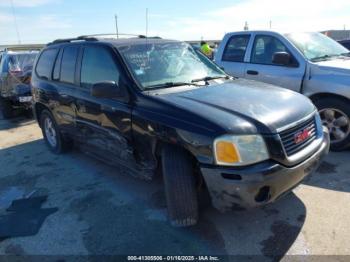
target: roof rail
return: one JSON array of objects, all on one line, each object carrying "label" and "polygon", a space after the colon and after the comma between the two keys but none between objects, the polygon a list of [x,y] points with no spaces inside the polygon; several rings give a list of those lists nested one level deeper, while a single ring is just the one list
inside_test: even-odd
[{"label": "roof rail", "polygon": [[99,34],[95,34],[80,36],[83,37],[90,37],[103,38],[103,36],[106,36],[106,38],[113,36],[114,39],[114,37],[119,38],[119,36],[128,36],[142,38],[146,38],[146,36],[142,35],[135,34],[119,33],[118,34],[114,33],[108,33],[102,34],[103,33]]},{"label": "roof rail", "polygon": [[102,38],[108,39],[109,38],[119,38],[119,36],[127,36],[141,38],[160,39],[162,38],[157,36],[151,37],[146,37],[145,35],[129,34],[120,33],[116,34],[115,33],[109,34],[110,33],[106,34],[97,34],[85,35],[79,36],[75,38],[60,39],[54,40],[54,41],[47,44],[48,46],[50,45],[62,43],[66,43],[78,41],[97,41]]},{"label": "roof rail", "polygon": [[46,45],[50,45],[62,43],[68,43],[78,41],[97,41],[98,39],[93,37],[87,36],[81,36],[74,38],[58,39],[51,42]]}]

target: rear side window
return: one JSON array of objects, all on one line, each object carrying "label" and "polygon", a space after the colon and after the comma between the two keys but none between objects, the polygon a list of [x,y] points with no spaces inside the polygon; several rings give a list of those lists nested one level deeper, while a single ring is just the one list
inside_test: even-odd
[{"label": "rear side window", "polygon": [[244,58],[249,41],[250,37],[250,35],[235,35],[237,36],[232,36],[229,40],[225,48],[222,59],[223,61],[238,62],[244,62]]},{"label": "rear side window", "polygon": [[61,69],[60,80],[62,82],[73,84],[74,84],[75,74],[75,67],[78,55],[79,47],[75,46],[69,46],[64,48],[61,65]]},{"label": "rear side window", "polygon": [[36,67],[36,72],[39,77],[47,80],[50,79],[51,74],[54,62],[57,55],[58,51],[57,49],[46,49],[48,50],[44,50],[40,56],[39,60]]},{"label": "rear side window", "polygon": [[85,47],[84,51],[81,68],[81,86],[86,88],[90,88],[94,84],[105,81],[115,81],[118,85],[119,79],[119,71],[110,51],[108,49],[101,47]]}]

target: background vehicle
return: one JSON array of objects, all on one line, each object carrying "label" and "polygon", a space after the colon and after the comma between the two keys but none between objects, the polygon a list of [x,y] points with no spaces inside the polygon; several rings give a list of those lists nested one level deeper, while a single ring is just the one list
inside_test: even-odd
[{"label": "background vehicle", "polygon": [[[329,135],[323,127],[313,104],[303,96],[291,91],[252,81],[232,79],[201,53],[195,51],[186,43],[168,40],[143,38],[113,39],[91,36],[55,41],[41,51],[33,72],[32,85],[35,114],[47,145],[54,153],[60,153],[69,148],[74,139],[82,150],[110,164],[123,165],[132,170],[135,175],[145,179],[152,179],[159,167],[162,171],[169,216],[173,225],[186,226],[195,224],[198,219],[198,201],[202,200],[201,193],[208,189],[214,206],[220,210],[228,210],[235,206],[252,207],[270,203],[297,185],[306,176],[315,170],[329,148]],[[265,89],[270,89],[271,96],[266,96]]]},{"label": "background vehicle", "polygon": [[220,45],[215,57],[215,62],[231,75],[273,84],[299,92],[309,97],[319,109],[323,123],[329,128],[331,136],[331,149],[336,150],[342,150],[350,145],[350,62],[349,51],[335,41],[320,33],[294,33],[282,34],[270,31],[245,31],[226,34]]},{"label": "background vehicle", "polygon": [[0,109],[3,117],[8,118],[12,117],[13,110],[19,108],[27,110],[31,110],[31,96],[30,83],[32,68],[36,57],[39,51],[29,51],[6,49],[0,53]]},{"label": "background vehicle", "polygon": [[350,39],[346,39],[348,40],[344,40],[338,41],[339,43],[349,50],[350,50]]}]

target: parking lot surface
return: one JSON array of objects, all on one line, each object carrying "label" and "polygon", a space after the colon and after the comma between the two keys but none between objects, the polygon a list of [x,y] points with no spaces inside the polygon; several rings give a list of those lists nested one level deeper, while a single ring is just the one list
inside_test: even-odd
[{"label": "parking lot surface", "polygon": [[281,258],[287,255],[350,255],[350,151],[330,154],[315,174],[286,197],[277,202],[263,208],[246,211],[238,211],[222,214],[210,207],[202,211],[200,223],[196,227],[180,229],[171,227],[167,221],[165,201],[161,178],[149,182],[136,179],[127,170],[108,166],[76,150],[64,155],[55,155],[49,152],[45,145],[39,128],[33,120],[22,118],[9,120],[0,120],[0,214],[4,213],[10,198],[19,198],[29,194],[42,195],[48,194],[48,199],[42,207],[57,207],[58,211],[47,217],[38,234],[34,236],[3,239],[0,243],[0,254],[33,255],[154,255],[159,254],[170,255],[259,255],[266,259]]}]

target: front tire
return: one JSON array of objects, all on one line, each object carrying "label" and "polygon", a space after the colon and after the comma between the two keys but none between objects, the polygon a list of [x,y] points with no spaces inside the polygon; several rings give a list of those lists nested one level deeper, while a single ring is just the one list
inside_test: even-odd
[{"label": "front tire", "polygon": [[13,115],[13,109],[10,101],[6,99],[2,98],[0,98],[0,110],[2,114],[5,119],[10,119]]},{"label": "front tire", "polygon": [[350,103],[338,98],[331,97],[329,98],[322,98],[315,101],[315,104],[319,111],[322,121],[323,125],[327,126],[330,132],[331,146],[331,151],[340,151],[346,149],[350,144]]},{"label": "front tire", "polygon": [[193,165],[190,157],[188,153],[182,149],[177,147],[165,146],[162,151],[162,167],[166,198],[170,222],[173,226],[182,227],[191,226],[196,224],[198,220],[198,201],[196,187],[195,177],[193,173]]},{"label": "front tire", "polygon": [[60,154],[65,152],[69,149],[70,149],[72,143],[64,138],[59,129],[52,115],[48,110],[44,110],[40,115],[40,124],[44,138],[45,141],[47,145],[52,152],[56,154]]}]

